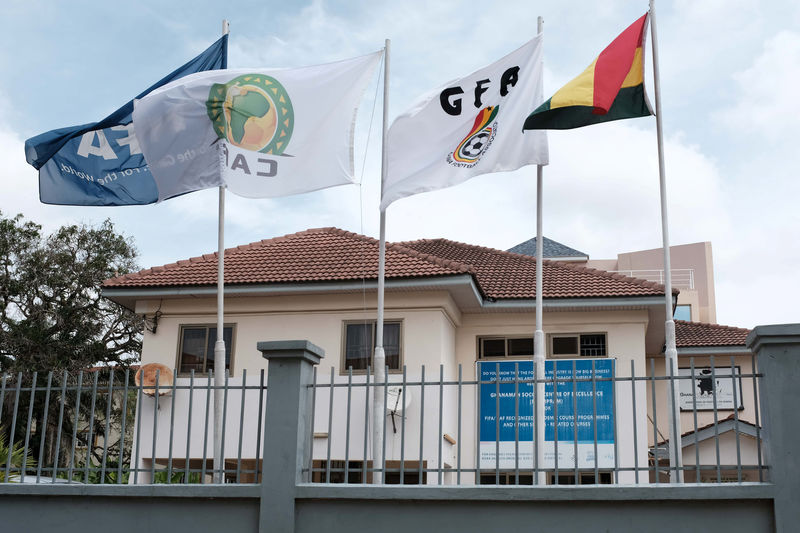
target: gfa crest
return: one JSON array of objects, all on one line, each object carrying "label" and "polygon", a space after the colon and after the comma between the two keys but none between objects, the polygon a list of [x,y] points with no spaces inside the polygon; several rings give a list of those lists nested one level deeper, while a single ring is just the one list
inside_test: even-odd
[{"label": "gfa crest", "polygon": [[480,110],[470,131],[466,136],[458,145],[454,151],[447,155],[447,162],[456,167],[469,168],[474,167],[479,161],[482,156],[491,145],[496,134],[497,128],[497,123],[495,119],[498,113],[499,105],[494,106],[489,106]]},{"label": "gfa crest", "polygon": [[275,78],[261,74],[247,74],[235,78],[228,83],[212,85],[206,105],[208,115],[219,138],[224,139],[233,145],[248,150],[277,155],[283,154],[291,138],[294,120],[292,103],[286,90]]}]

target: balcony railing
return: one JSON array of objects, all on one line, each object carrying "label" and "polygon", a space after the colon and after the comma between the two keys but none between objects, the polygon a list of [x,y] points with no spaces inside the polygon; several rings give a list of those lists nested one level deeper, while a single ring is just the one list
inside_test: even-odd
[{"label": "balcony railing", "polygon": [[[658,270],[617,270],[608,272],[622,274],[629,277],[636,278],[658,283],[663,285],[665,281],[665,274],[663,269]],[[671,269],[672,276],[671,280],[674,288],[693,290],[695,288],[694,277],[694,269]]]}]

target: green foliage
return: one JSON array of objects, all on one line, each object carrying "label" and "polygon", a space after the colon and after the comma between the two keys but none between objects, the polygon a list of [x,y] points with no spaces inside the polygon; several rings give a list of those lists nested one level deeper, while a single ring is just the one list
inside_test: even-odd
[{"label": "green foliage", "polygon": [[49,236],[43,236],[41,227],[20,215],[7,219],[0,211],[0,372],[63,370],[73,371],[104,363],[130,363],[140,354],[142,322],[134,313],[102,297],[99,290],[104,280],[136,270],[136,251],[131,242],[115,232],[113,224],[107,220],[97,227],[82,225],[65,225]]},{"label": "green foliage", "polygon": [[0,483],[6,482],[5,471],[7,464],[10,464],[9,469],[9,482],[13,482],[18,479],[23,473],[23,466],[25,470],[35,468],[36,464],[35,460],[30,455],[30,449],[26,457],[24,453],[24,447],[22,442],[18,442],[11,446],[10,454],[11,454],[9,462],[9,447],[6,442],[5,432],[4,428],[0,427],[0,464],[3,468],[0,468]]},{"label": "green foliage", "polygon": [[187,483],[192,484],[199,484],[201,481],[201,474],[198,472],[190,472],[189,475],[188,481],[185,481],[185,472],[174,469],[170,479],[167,470],[160,470],[155,472],[153,480],[153,484],[166,484],[169,479],[171,484],[183,484]]}]

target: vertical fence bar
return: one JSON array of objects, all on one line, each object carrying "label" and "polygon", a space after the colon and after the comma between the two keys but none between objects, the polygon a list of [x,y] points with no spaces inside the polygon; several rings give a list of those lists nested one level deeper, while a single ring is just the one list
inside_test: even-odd
[{"label": "vertical fence bar", "polygon": [[[2,380],[2,384],[0,387],[0,406],[5,405],[4,402],[5,398],[6,386],[8,375],[3,373]],[[0,422],[2,419],[3,409],[0,409]]]},{"label": "vertical fence bar", "polygon": [[46,390],[45,403],[43,411],[43,427],[38,429],[41,431],[39,457],[38,455],[36,478],[36,483],[40,483],[41,474],[43,466],[47,429],[49,426],[49,407],[53,372],[51,370],[48,374]]},{"label": "vertical fence bar", "polygon": [[[237,456],[236,479],[236,484],[240,483],[242,460],[243,432],[244,424],[244,416],[246,404],[246,396],[247,390],[246,385],[247,371],[245,367],[242,371],[241,397],[239,427],[239,432]],[[313,422],[312,425],[312,440],[308,442],[313,443]],[[313,421],[313,401],[312,403],[312,423]],[[317,370],[315,366],[313,370]]]},{"label": "vertical fence bar", "polygon": [[369,364],[367,366],[365,385],[365,396],[364,427],[363,450],[362,473],[362,483],[367,483],[368,442],[369,428],[369,408],[370,386],[371,368]]},{"label": "vertical fence bar", "polygon": [[209,417],[210,409],[212,384],[215,383],[213,370],[209,368],[207,372],[206,395],[203,440],[203,448],[201,470],[201,484],[205,483],[206,472],[207,468],[208,431],[209,427]]},{"label": "vertical fence bar", "polygon": [[[167,483],[171,485],[173,474],[173,454],[174,432],[174,426],[175,410],[177,379],[174,377],[177,376],[177,369],[173,369],[172,389],[170,395],[170,415],[169,432],[168,451],[167,474]],[[184,479],[184,483],[189,483],[188,479]]]},{"label": "vertical fence bar", "polygon": [[515,420],[514,424],[515,430],[515,481],[514,485],[519,485],[519,362],[515,362],[514,396],[515,400]]},{"label": "vertical fence bar", "polygon": [[130,373],[130,369],[126,367],[123,380],[124,378],[123,394],[121,432],[119,443],[119,447],[116,484],[122,484],[123,468],[124,448],[127,419],[127,406],[129,391],[128,392]]},{"label": "vertical fence bar", "polygon": [[[67,389],[68,375],[67,371],[65,370],[63,375],[58,422],[57,427],[55,452],[52,476],[55,480],[57,477],[60,449],[61,435],[62,431]],[[5,385],[5,380],[3,384]]]},{"label": "vertical fence bar", "polygon": [[313,448],[314,446],[315,421],[316,400],[318,368],[315,364],[312,371],[311,410],[310,435],[308,436],[310,449],[308,461],[308,482],[313,482],[314,472],[313,466],[314,458]]},{"label": "vertical fence bar", "polygon": [[[264,402],[263,397],[265,389],[264,383],[265,379],[265,371],[262,367],[260,371],[259,398],[258,420],[257,429],[257,436],[255,456],[255,480],[257,484],[259,481],[259,473],[261,469],[260,465],[260,461],[262,430],[262,423],[264,423],[264,427],[266,427],[265,421],[263,419],[263,412]],[[316,365],[315,367],[315,373],[316,371]]]},{"label": "vertical fence bar", "polygon": [[734,429],[736,445],[737,467],[737,482],[742,483],[742,474],[741,453],[739,429],[739,418],[738,414],[739,404],[739,400],[737,392],[740,392],[737,386],[735,360],[734,356],[731,356],[731,365],[732,387],[734,406],[733,404],[734,414]]},{"label": "vertical fence bar", "polygon": [[[158,418],[160,387],[160,372],[157,368],[155,378],[155,388],[153,412],[153,433],[151,450],[150,479],[151,484],[155,484],[156,447],[158,432]],[[144,376],[142,376],[142,381],[144,381]]]},{"label": "vertical fence bar", "polygon": [[[676,370],[674,361],[672,359],[668,359],[669,363],[669,372],[670,382],[669,390],[671,402],[670,403],[673,413],[678,406],[675,405],[675,401],[677,397],[675,393],[676,381]],[[681,434],[680,431],[680,413],[678,410],[678,416],[671,416],[670,418],[673,426],[672,430],[677,442]],[[674,474],[676,479],[682,482],[683,478],[683,463],[682,459],[680,461],[676,461],[675,469],[676,469]],[[682,449],[676,449],[675,454],[677,458],[679,453],[682,458]],[[670,473],[671,471],[672,465],[670,465]],[[674,443],[671,443],[671,448]],[[672,473],[670,477],[672,478]]]},{"label": "vertical fence bar", "polygon": [[95,370],[94,375],[92,390],[90,414],[90,418],[87,435],[87,447],[86,462],[84,472],[84,483],[88,483],[89,475],[89,471],[93,447],[93,426],[94,422],[98,380],[100,370]]},{"label": "vertical fence bar", "polygon": [[655,374],[655,363],[654,359],[650,359],[651,366],[650,370],[651,386],[651,398],[653,409],[653,422],[654,456],[654,476],[656,484],[660,483],[659,460],[658,430],[657,417],[656,385]]},{"label": "vertical fence bar", "polygon": [[325,483],[330,483],[331,471],[331,451],[332,435],[332,418],[334,398],[334,374],[335,370],[332,366],[330,380],[329,403],[328,424],[328,432],[327,453],[326,460]]},{"label": "vertical fence bar", "polygon": [[[386,464],[386,447],[387,429],[384,417],[384,421],[382,431],[382,446],[381,457],[382,459],[380,467],[381,476],[380,477],[382,483],[385,484]],[[384,409],[387,404],[388,394],[388,371],[383,371],[384,381],[383,393],[384,393],[383,403]],[[401,391],[403,404],[405,406],[406,394],[405,388]],[[385,416],[385,413],[380,416]],[[404,417],[405,415],[405,409],[404,411]]]},{"label": "vertical fence bar", "polygon": [[712,377],[712,396],[713,410],[714,430],[715,440],[716,462],[717,483],[721,482],[720,450],[719,443],[718,411],[715,360],[713,354],[710,358]]},{"label": "vertical fence bar", "polygon": [[228,369],[226,369],[224,379],[223,404],[221,435],[220,456],[219,460],[220,468],[219,478],[222,483],[225,483],[225,475],[227,471],[225,463],[225,449],[227,421],[229,382],[230,373]]},{"label": "vertical fence bar", "polygon": [[697,483],[701,482],[701,478],[699,454],[699,443],[697,440],[698,425],[697,414],[696,390],[694,357],[690,357],[690,370],[692,378],[691,384],[692,386],[692,400],[693,422],[695,438],[695,482]]},{"label": "vertical fence bar", "polygon": [[475,435],[476,463],[475,484],[481,484],[480,474],[481,452],[480,444],[481,440],[481,398],[482,376],[482,366],[476,365],[476,402],[476,407],[475,418],[476,422],[475,427],[476,428]]},{"label": "vertical fence bar", "polygon": [[632,358],[631,361],[631,381],[632,403],[633,436],[634,450],[634,465],[635,483],[639,485],[638,442],[638,429],[637,425],[638,417],[637,418],[636,387],[635,362]]},{"label": "vertical fence bar", "polygon": [[191,473],[190,463],[191,455],[191,432],[192,420],[193,402],[194,384],[195,370],[191,368],[188,395],[187,426],[186,449],[184,469],[184,483],[190,483]]},{"label": "vertical fence bar", "polygon": [[443,364],[440,364],[439,395],[439,424],[437,437],[438,443],[438,467],[437,484],[441,486],[443,475],[443,407],[443,393],[444,373]]},{"label": "vertical fence bar", "polygon": [[558,445],[559,437],[558,433],[559,429],[558,424],[558,395],[557,391],[558,387],[557,382],[557,365],[558,361],[554,359],[553,364],[553,418],[554,428],[553,432],[554,438],[554,484],[559,485],[559,458]]},{"label": "vertical fence bar", "polygon": [[500,410],[499,406],[500,398],[500,370],[499,363],[495,363],[495,431],[496,435],[495,444],[495,484],[499,484],[499,470],[500,454],[499,450],[500,434],[500,424],[499,420],[500,416]]},{"label": "vertical fence bar", "polygon": [[[614,432],[614,443],[613,447],[614,451],[614,483],[619,485],[619,449],[617,425],[616,422],[613,426]],[[611,378],[612,386],[613,411],[615,420],[618,412],[617,391],[618,380],[616,373],[616,361],[614,364],[614,371]]]},{"label": "vertical fence bar", "polygon": [[418,475],[418,484],[422,484],[423,480],[423,454],[424,432],[424,403],[425,395],[425,365],[421,365],[420,398],[420,437],[419,452]]},{"label": "vertical fence bar", "polygon": [[751,370],[753,386],[753,390],[755,419],[756,438],[757,446],[757,452],[758,470],[759,482],[763,482],[762,448],[762,443],[760,433],[760,414],[759,416],[760,406],[759,397],[758,393],[756,360],[755,353],[751,353]]},{"label": "vertical fence bar", "polygon": [[5,468],[5,474],[4,481],[9,483],[9,475],[11,464],[12,453],[14,446],[14,441],[19,402],[21,390],[22,378],[23,374],[19,371],[17,379],[17,383],[11,424],[7,458]]},{"label": "vertical fence bar", "polygon": [[[597,418],[596,384],[596,368],[595,360],[592,358],[591,365],[592,407],[593,411],[592,417],[593,435],[594,474],[594,478],[595,484],[599,484],[598,443]],[[635,454],[636,446],[634,446],[634,456]]]},{"label": "vertical fence bar", "polygon": [[573,442],[574,464],[574,468],[575,484],[580,486],[581,482],[578,464],[578,420],[577,397],[577,361],[573,359],[572,364],[572,393],[573,415]]},{"label": "vertical fence bar", "polygon": [[[401,449],[400,456],[401,454],[400,465],[400,484],[404,485],[405,459],[405,422],[407,414],[404,407],[403,415],[401,418]],[[403,364],[402,387],[403,400],[405,403],[405,395],[407,392],[407,366]]]},{"label": "vertical fence bar", "polygon": [[78,381],[76,389],[76,399],[71,447],[70,457],[68,471],[68,483],[71,483],[74,469],[74,461],[77,442],[77,431],[79,422],[80,406],[80,400],[83,376],[83,372],[82,369],[79,373]]},{"label": "vertical fence bar", "polygon": [[457,400],[457,477],[456,484],[461,485],[461,459],[462,423],[462,366],[459,362],[458,369]]},{"label": "vertical fence bar", "polygon": [[100,483],[105,484],[106,471],[108,454],[109,434],[110,429],[111,409],[113,402],[114,369],[112,366],[109,370],[109,382],[107,394],[107,401],[105,417],[103,453],[101,464]]},{"label": "vertical fence bar", "polygon": [[345,484],[349,483],[349,459],[350,437],[351,409],[352,374],[352,365],[348,370],[347,396],[346,403],[346,422],[345,445],[344,476],[344,482]]},{"label": "vertical fence bar", "polygon": [[20,466],[20,477],[22,482],[27,472],[26,465],[28,454],[28,450],[30,439],[30,435],[32,418],[35,396],[38,374],[35,370],[33,374],[32,381],[26,428],[23,450],[22,462]]}]

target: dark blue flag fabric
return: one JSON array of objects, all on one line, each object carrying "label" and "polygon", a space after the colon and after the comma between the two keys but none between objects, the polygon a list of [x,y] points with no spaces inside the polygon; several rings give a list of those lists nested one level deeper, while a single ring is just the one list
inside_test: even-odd
[{"label": "dark blue flag fabric", "polygon": [[[158,200],[158,191],[138,143],[132,123],[133,99],[99,122],[53,130],[28,139],[25,143],[26,161],[39,170],[39,185],[40,201],[47,204],[93,206],[140,205],[154,203]],[[227,68],[227,36],[225,35],[202,53],[139,94],[135,99],[141,98],[160,86],[192,73]]]}]

